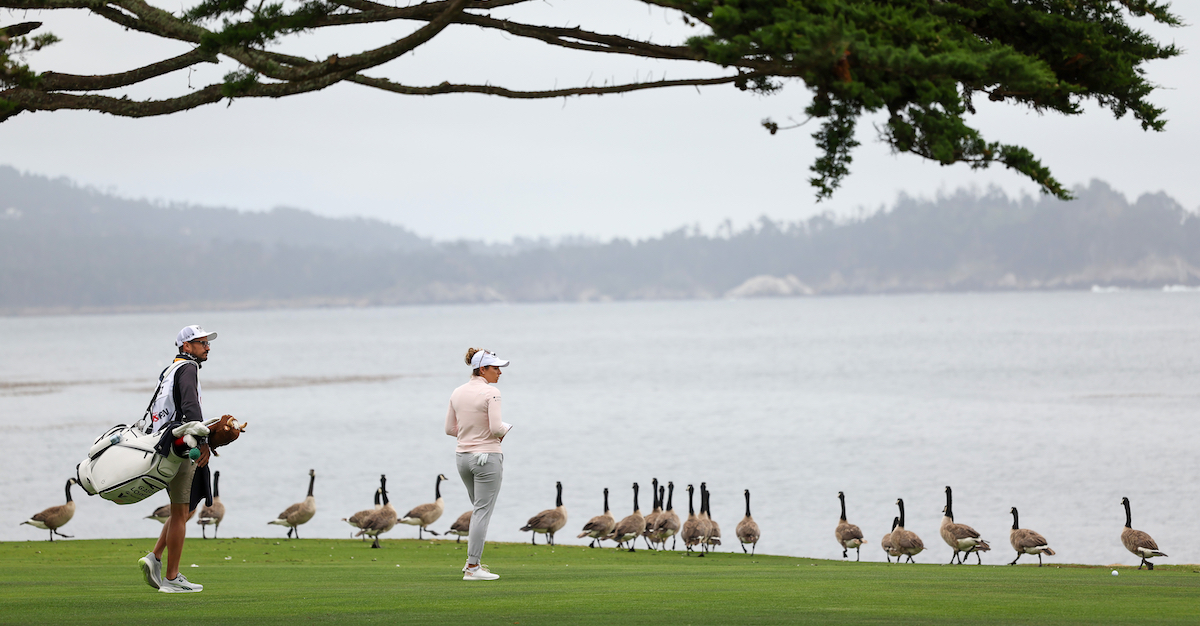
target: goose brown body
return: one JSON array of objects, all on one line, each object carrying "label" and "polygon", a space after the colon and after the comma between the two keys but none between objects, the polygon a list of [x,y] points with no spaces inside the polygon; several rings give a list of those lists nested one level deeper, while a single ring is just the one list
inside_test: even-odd
[{"label": "goose brown body", "polygon": [[902,555],[895,548],[892,542],[892,534],[897,526],[899,525],[899,518],[895,517],[892,524],[892,530],[881,538],[881,546],[885,553],[889,563],[891,562],[891,557],[896,557],[898,562]]},{"label": "goose brown body", "polygon": [[746,505],[744,518],[739,522],[735,529],[735,533],[740,543],[744,553],[747,552],[745,547],[746,543],[752,545],[752,550],[749,552],[753,555],[757,543],[760,538],[760,530],[759,526],[752,517],[750,507],[750,493],[747,488],[744,492]]},{"label": "goose brown body", "polygon": [[213,504],[210,506],[206,505],[200,508],[197,524],[201,526],[202,530],[202,538],[207,539],[206,532],[208,526],[212,526],[214,530],[214,540],[217,536],[217,530],[226,513],[225,506],[221,501],[219,493],[219,487],[220,471],[215,471],[213,479]]},{"label": "goose brown body", "polygon": [[439,474],[435,482],[435,502],[423,504],[414,507],[398,520],[401,523],[418,526],[418,538],[423,539],[422,532],[429,532],[437,537],[437,532],[426,528],[437,521],[444,512],[444,500],[440,493],[440,483],[447,479],[443,474]]},{"label": "goose brown body", "polygon": [[380,493],[383,504],[379,510],[372,512],[360,521],[360,529],[356,536],[370,536],[374,538],[371,548],[376,549],[381,548],[379,536],[393,529],[398,521],[396,512],[389,500],[388,493],[386,486],[381,486]]},{"label": "goose brown body", "polygon": [[1145,565],[1151,570],[1155,567],[1148,559],[1161,556],[1169,556],[1160,551],[1153,538],[1148,534],[1142,531],[1133,529],[1131,525],[1131,515],[1130,502],[1127,497],[1122,497],[1122,503],[1126,511],[1126,523],[1121,535],[1122,544],[1130,552],[1141,559],[1138,570]]},{"label": "goose brown body", "polygon": [[909,562],[915,563],[912,557],[921,552],[925,549],[923,542],[920,537],[913,532],[905,529],[905,513],[904,504],[902,499],[898,499],[897,504],[900,512],[898,524],[893,530],[891,534],[891,541],[894,551],[901,555],[906,556]]},{"label": "goose brown body", "polygon": [[473,513],[473,510],[468,510],[459,516],[448,531],[444,533],[448,535],[457,535],[456,543],[460,543],[462,537],[469,536],[470,526]]},{"label": "goose brown body", "polygon": [[267,523],[269,524],[285,526],[289,527],[287,535],[290,539],[294,531],[296,539],[299,539],[298,527],[312,519],[315,514],[316,508],[313,492],[315,481],[315,470],[309,469],[310,481],[307,496],[302,502],[293,504],[286,509],[274,520]]},{"label": "goose brown body", "polygon": [[[679,533],[681,524],[678,514],[673,510],[673,493],[674,489],[673,482],[668,481],[667,490],[667,500],[666,507],[655,523],[652,533],[653,538],[664,548],[666,539],[675,537]],[[673,545],[672,549],[674,549],[675,543],[673,538]]]},{"label": "goose brown body", "polygon": [[1032,530],[1019,528],[1018,510],[1013,506],[1010,510],[1013,517],[1013,524],[1010,534],[1010,544],[1018,554],[1009,565],[1015,565],[1018,559],[1024,554],[1034,554],[1038,556],[1040,568],[1042,564],[1042,554],[1054,555],[1055,551],[1049,547],[1046,539],[1038,533]]},{"label": "goose brown body", "polygon": [[633,483],[634,502],[633,503],[634,509],[632,514],[624,518],[617,523],[612,534],[608,538],[615,541],[620,545],[628,541],[630,543],[629,552],[635,551],[634,540],[644,532],[645,526],[645,520],[638,505],[638,493],[639,487],[637,483]]},{"label": "goose brown body", "polygon": [[562,502],[562,482],[556,482],[556,508],[544,510],[528,520],[526,525],[522,527],[520,531],[531,531],[531,542],[536,545],[535,537],[537,533],[543,533],[547,535],[549,545],[554,546],[554,534],[560,530],[566,525],[568,517],[567,511]]},{"label": "goose brown body", "polygon": [[715,549],[715,547],[721,545],[721,533],[719,525],[716,521],[712,519],[711,512],[710,493],[706,488],[706,483],[701,483],[701,491],[702,509],[701,514],[702,522],[707,524],[704,543],[708,549]]},{"label": "goose brown body", "polygon": [[943,510],[944,514],[939,531],[942,538],[953,550],[950,564],[954,563],[957,558],[961,565],[962,559],[959,552],[969,554],[975,552],[981,566],[981,559],[979,552],[991,550],[988,542],[982,539],[979,533],[969,526],[955,522],[952,507],[952,491],[950,486],[946,486],[945,490],[947,502]]},{"label": "goose brown body", "polygon": [[609,492],[608,488],[604,488],[603,492],[604,500],[604,509],[602,514],[592,518],[583,526],[582,531],[576,538],[590,537],[593,541],[589,545],[589,547],[596,547],[599,541],[601,541],[614,531],[616,524],[616,519],[612,514],[610,509],[608,500]]},{"label": "goose brown body", "polygon": [[862,531],[857,525],[851,524],[847,521],[846,513],[844,492],[839,491],[838,496],[840,502],[841,510],[839,521],[835,529],[835,537],[839,544],[843,550],[843,559],[848,558],[848,549],[856,549],[856,561],[860,561],[860,549],[861,545],[868,542],[863,537]]},{"label": "goose brown body", "polygon": [[58,530],[72,519],[76,509],[70,490],[73,485],[78,484],[76,478],[69,478],[65,486],[66,503],[47,508],[22,523],[44,530],[48,530],[50,534],[49,541],[53,541],[55,535],[67,538],[73,537],[58,532]]},{"label": "goose brown body", "polygon": [[704,538],[703,532],[706,528],[702,523],[701,519],[695,514],[694,505],[694,487],[689,484],[687,488],[689,496],[689,511],[687,519],[685,520],[679,533],[680,537],[685,543],[685,547],[688,552],[692,551],[693,546],[702,545]]}]

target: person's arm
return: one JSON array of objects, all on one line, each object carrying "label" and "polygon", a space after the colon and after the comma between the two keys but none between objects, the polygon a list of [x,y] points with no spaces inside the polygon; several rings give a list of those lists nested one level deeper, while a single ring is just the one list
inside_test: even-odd
[{"label": "person's arm", "polygon": [[490,431],[493,436],[499,439],[503,438],[507,431],[506,425],[502,422],[501,415],[501,394],[499,390],[492,389],[487,400],[486,399],[489,427]]},{"label": "person's arm", "polygon": [[[175,376],[175,388],[178,393],[177,407],[182,421],[186,422],[195,421],[203,422],[203,418],[198,389],[198,367],[190,367],[185,365],[180,367]],[[197,462],[197,467],[205,467],[209,461],[210,449],[206,437],[197,437],[198,445],[201,455]]]},{"label": "person's arm", "polygon": [[449,404],[445,427],[445,433],[449,436],[458,437],[458,424],[455,410],[451,401]]}]

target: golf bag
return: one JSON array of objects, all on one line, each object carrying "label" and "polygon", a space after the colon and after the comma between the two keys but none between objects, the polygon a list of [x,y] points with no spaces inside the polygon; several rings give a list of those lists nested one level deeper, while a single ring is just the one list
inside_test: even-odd
[{"label": "golf bag", "polygon": [[[130,504],[139,502],[167,487],[188,455],[188,450],[176,450],[183,447],[173,445],[177,436],[170,430],[157,434],[146,434],[125,425],[117,425],[96,440],[85,459],[77,465],[77,477],[80,485],[90,495],[96,495],[119,504]],[[191,439],[189,447],[194,447],[196,441],[189,436],[184,439]]]}]

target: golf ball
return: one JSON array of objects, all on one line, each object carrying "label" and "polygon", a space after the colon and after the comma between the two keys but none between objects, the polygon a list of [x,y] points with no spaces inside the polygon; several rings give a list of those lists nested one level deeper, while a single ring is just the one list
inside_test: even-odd
[{"label": "golf ball", "polygon": [[1118,576],[1119,574],[1117,570],[1113,570],[1112,573],[1113,576]]}]

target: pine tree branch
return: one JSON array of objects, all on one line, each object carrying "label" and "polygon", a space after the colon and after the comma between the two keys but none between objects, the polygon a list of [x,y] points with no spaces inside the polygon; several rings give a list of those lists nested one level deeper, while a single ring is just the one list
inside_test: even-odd
[{"label": "pine tree branch", "polygon": [[114,89],[135,84],[172,72],[201,63],[218,63],[217,55],[198,48],[191,51],[173,58],[122,73],[105,75],[77,75],[49,72],[40,75],[39,88],[48,91],[88,91]]}]

